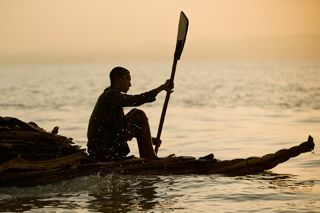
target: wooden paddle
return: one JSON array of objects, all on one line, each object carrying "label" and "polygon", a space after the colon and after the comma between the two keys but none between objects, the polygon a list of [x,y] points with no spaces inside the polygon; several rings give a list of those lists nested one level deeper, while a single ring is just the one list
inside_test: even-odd
[{"label": "wooden paddle", "polygon": [[[174,58],[171,75],[170,80],[170,84],[173,85],[176,69],[177,61],[179,60],[182,53],[185,42],[188,29],[189,22],[188,19],[185,14],[181,10],[178,30],[177,41],[175,51]],[[161,134],[167,109],[170,97],[171,92],[167,92],[162,112],[159,125],[157,136],[157,141],[160,141]],[[160,144],[155,145],[155,153],[157,153],[159,148]]]}]

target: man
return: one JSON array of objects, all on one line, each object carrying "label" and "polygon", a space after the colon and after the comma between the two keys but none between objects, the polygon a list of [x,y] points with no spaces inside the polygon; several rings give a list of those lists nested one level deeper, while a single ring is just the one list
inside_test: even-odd
[{"label": "man", "polygon": [[110,79],[111,83],[110,87],[106,88],[99,98],[95,106],[89,121],[88,132],[87,131],[88,142],[87,146],[90,157],[97,161],[106,161],[124,158],[130,151],[127,141],[135,137],[138,143],[140,157],[143,158],[153,160],[158,158],[153,148],[153,143],[156,144],[161,142],[152,139],[149,124],[146,115],[143,111],[137,109],[133,109],[125,115],[122,107],[139,106],[145,103],[156,101],[156,96],[162,91],[167,91],[172,92],[173,84],[171,87],[168,79],[165,84],[147,92],[137,95],[128,95],[126,94],[131,86],[131,81],[130,72],[126,69],[122,67],[114,67],[110,73]]}]

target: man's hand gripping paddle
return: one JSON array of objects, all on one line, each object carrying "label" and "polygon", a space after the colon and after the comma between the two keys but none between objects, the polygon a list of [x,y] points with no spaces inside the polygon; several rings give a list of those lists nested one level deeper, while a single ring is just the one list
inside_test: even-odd
[{"label": "man's hand gripping paddle", "polygon": [[[181,11],[178,29],[178,33],[176,46],[175,51],[174,58],[171,75],[170,80],[170,84],[173,85],[175,74],[177,62],[179,60],[182,53],[185,42],[188,29],[189,22],[188,19],[185,14]],[[161,134],[167,109],[170,97],[171,92],[167,92],[162,112],[161,116],[157,135],[156,140],[160,141]],[[155,147],[155,153],[157,153],[161,143],[157,143]]]}]

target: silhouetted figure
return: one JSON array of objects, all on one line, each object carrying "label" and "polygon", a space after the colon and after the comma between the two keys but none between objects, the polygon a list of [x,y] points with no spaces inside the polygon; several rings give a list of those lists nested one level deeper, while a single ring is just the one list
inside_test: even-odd
[{"label": "silhouetted figure", "polygon": [[147,159],[157,159],[157,155],[155,153],[152,145],[162,141],[157,141],[151,137],[150,128],[146,114],[141,110],[137,109],[133,109],[125,115],[122,107],[139,106],[145,103],[156,101],[156,96],[163,90],[172,92],[173,84],[171,88],[168,80],[162,85],[150,91],[137,95],[128,95],[126,94],[131,85],[131,80],[130,73],[127,69],[120,67],[114,67],[110,73],[110,79],[111,83],[110,87],[106,88],[99,98],[95,106],[89,121],[88,132],[87,131],[88,142],[87,146],[89,155],[94,159],[98,161],[105,161],[121,159],[128,155],[130,151],[127,141],[135,137],[138,143],[140,157]]}]

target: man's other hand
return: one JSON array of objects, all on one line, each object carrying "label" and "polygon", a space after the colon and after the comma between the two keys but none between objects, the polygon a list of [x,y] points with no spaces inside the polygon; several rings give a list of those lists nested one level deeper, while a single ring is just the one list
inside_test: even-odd
[{"label": "man's other hand", "polygon": [[159,139],[152,137],[152,144],[155,146],[160,146],[162,141],[163,140]]}]

